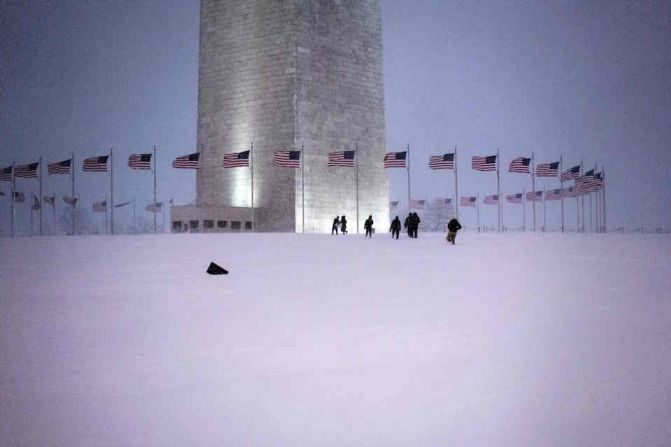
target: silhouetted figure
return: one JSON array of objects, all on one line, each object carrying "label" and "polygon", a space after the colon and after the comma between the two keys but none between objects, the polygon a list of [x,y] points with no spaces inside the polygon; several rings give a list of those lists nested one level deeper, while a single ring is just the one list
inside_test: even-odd
[{"label": "silhouetted figure", "polygon": [[372,234],[373,224],[374,222],[371,215],[369,215],[368,219],[364,222],[364,226],[365,232],[366,230],[365,237],[367,237],[372,238]]},{"label": "silhouetted figure", "polygon": [[332,230],[332,236],[333,234],[337,235],[340,224],[340,220],[338,216],[337,215],[333,221]]},{"label": "silhouetted figure", "polygon": [[392,238],[396,237],[398,240],[401,227],[401,223],[399,218],[397,215],[394,220],[391,223],[390,230],[392,234]]},{"label": "silhouetted figure", "polygon": [[413,212],[410,217],[411,237],[416,238],[418,237],[418,228],[421,221],[417,213]]},{"label": "silhouetted figure", "polygon": [[412,228],[412,213],[409,213],[404,222],[404,228],[406,228],[408,235],[408,236],[412,238],[413,237]]},{"label": "silhouetted figure", "polygon": [[342,215],[340,221],[341,234],[345,235],[346,233],[347,235],[347,223],[346,216],[344,215]]},{"label": "silhouetted figure", "polygon": [[447,226],[448,227],[447,242],[453,244],[454,246],[457,233],[458,230],[462,229],[462,227],[456,218],[452,218],[454,219],[451,219]]}]

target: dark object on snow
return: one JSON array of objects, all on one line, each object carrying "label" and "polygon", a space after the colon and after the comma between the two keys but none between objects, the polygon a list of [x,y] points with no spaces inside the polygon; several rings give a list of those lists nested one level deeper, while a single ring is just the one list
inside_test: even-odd
[{"label": "dark object on snow", "polygon": [[462,229],[462,227],[459,222],[455,219],[454,218],[448,223],[448,227],[447,242],[453,244],[454,246],[457,233],[458,230]]},{"label": "dark object on snow", "polygon": [[211,262],[207,270],[207,273],[213,275],[217,275],[228,274],[229,272],[220,266],[213,262]]}]

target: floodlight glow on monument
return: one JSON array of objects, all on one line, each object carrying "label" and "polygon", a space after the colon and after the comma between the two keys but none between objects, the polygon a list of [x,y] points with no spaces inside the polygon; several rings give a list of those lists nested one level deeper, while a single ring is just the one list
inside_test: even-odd
[{"label": "floodlight glow on monument", "polygon": [[[372,214],[379,226],[388,226],[388,182],[382,163],[386,151],[382,64],[380,0],[361,0],[354,2],[324,2],[317,0],[264,0],[253,2],[242,0],[201,0],[197,147],[204,161],[197,173],[197,199],[194,205],[173,208],[172,222],[191,222],[202,219],[251,222],[256,231],[311,232],[329,232],[333,216],[347,214],[352,232],[356,231],[356,222]],[[248,149],[253,141],[253,168],[222,169],[223,154]],[[328,153],[346,147],[357,148],[357,167],[327,167]],[[279,150],[301,150],[301,169],[278,167],[273,164],[273,154]]]}]

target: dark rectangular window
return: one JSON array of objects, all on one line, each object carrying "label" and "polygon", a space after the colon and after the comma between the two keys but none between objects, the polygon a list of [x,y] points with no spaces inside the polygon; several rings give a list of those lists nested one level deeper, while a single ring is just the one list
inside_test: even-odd
[{"label": "dark rectangular window", "polygon": [[237,230],[241,229],[241,221],[232,221],[231,224],[231,228],[235,230]]},{"label": "dark rectangular window", "polygon": [[210,229],[214,228],[214,221],[212,220],[204,220],[203,223],[203,227],[206,229]]},{"label": "dark rectangular window", "polygon": [[181,232],[182,230],[182,222],[180,221],[173,221],[172,224],[172,228],[173,232]]},{"label": "dark rectangular window", "polygon": [[199,221],[197,220],[190,220],[189,223],[190,228],[193,229],[198,229],[199,227]]},{"label": "dark rectangular window", "polygon": [[227,228],[227,221],[218,220],[217,223],[217,227],[221,229]]},{"label": "dark rectangular window", "polygon": [[252,222],[250,221],[246,221],[245,224],[245,230],[251,230],[252,228]]}]

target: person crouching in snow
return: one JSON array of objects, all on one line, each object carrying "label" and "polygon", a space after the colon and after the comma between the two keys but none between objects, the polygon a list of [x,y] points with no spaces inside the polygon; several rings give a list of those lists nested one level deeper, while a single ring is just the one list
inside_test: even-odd
[{"label": "person crouching in snow", "polygon": [[462,227],[456,218],[452,218],[448,224],[448,232],[447,237],[446,239],[448,243],[452,243],[454,246],[457,233],[457,231],[461,229]]}]

